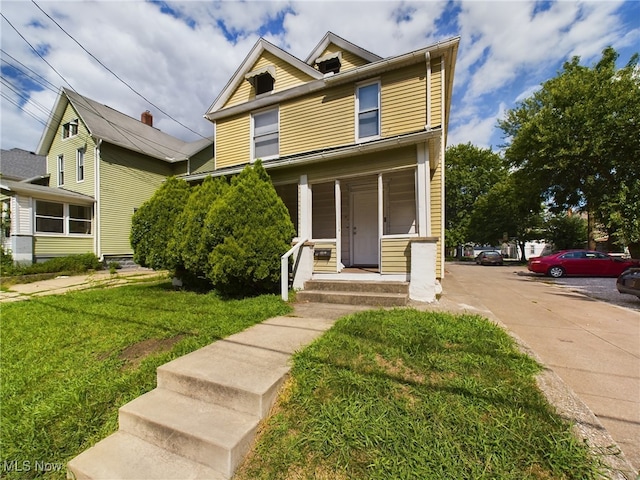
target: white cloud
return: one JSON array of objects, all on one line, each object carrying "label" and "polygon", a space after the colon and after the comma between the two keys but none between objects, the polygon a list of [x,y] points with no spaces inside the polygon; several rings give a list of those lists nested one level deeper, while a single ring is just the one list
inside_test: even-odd
[{"label": "white cloud", "polygon": [[[449,142],[470,142],[486,146],[496,143],[495,122],[501,108],[508,108],[545,80],[555,75],[564,60],[578,54],[591,63],[606,45],[637,48],[640,31],[632,20],[620,19],[620,1],[594,2],[565,1],[550,3],[548,10],[537,12],[533,1],[498,2],[469,0],[404,2],[390,1],[283,1],[223,2],[185,1],[163,4],[135,1],[64,2],[40,1],[39,5],[59,22],[82,45],[156,106],[203,135],[211,135],[211,125],[201,117],[261,35],[303,60],[329,30],[381,56],[401,54],[457,34],[461,35]],[[15,26],[80,93],[134,117],[148,109],[154,114],[154,124],[166,132],[189,140],[197,137],[138,96],[94,61],[31,3],[26,1],[2,1],[2,12]],[[32,104],[27,111],[38,116],[40,123],[2,98],[2,148],[18,147],[35,150],[47,115]],[[51,82],[57,88],[65,83],[45,64],[3,20],[2,49]],[[48,110],[53,107],[55,93],[48,89],[25,94]],[[3,77],[16,82],[3,67]],[[3,96],[11,92],[3,85]],[[437,30],[443,24],[448,31]]]}]

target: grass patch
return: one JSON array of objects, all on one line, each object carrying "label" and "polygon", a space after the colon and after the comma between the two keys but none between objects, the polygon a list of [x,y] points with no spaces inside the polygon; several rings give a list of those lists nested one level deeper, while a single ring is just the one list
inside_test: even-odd
[{"label": "grass patch", "polygon": [[519,352],[511,338],[500,328],[477,316],[403,310],[362,312],[339,320],[330,331],[294,357],[292,376],[272,415],[265,424],[254,450],[238,472],[238,479],[380,479],[401,478],[432,479],[593,479],[602,471],[602,463],[572,434],[570,426],[556,415],[536,386],[534,376],[541,369],[533,360]]},{"label": "grass patch", "polygon": [[[56,296],[38,297],[24,302],[2,304],[1,331],[0,453],[0,477],[10,479],[43,477],[65,479],[65,470],[45,474],[34,469],[36,462],[61,465],[117,429],[117,409],[125,403],[154,388],[156,384],[156,367],[214,341],[245,329],[267,318],[287,313],[291,308],[274,295],[239,300],[221,300],[215,293],[201,294],[173,290],[169,282],[152,284],[140,284],[111,289],[96,289]],[[25,461],[32,467],[29,471],[16,471],[15,465],[21,469]]]}]

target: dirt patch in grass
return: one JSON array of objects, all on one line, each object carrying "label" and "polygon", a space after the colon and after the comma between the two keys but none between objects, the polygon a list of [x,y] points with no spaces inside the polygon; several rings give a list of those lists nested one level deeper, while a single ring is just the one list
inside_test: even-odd
[{"label": "dirt patch in grass", "polygon": [[171,350],[175,344],[186,336],[182,334],[173,337],[162,339],[157,339],[153,338],[142,341],[129,346],[119,355],[119,359],[126,362],[123,368],[137,368],[145,358],[152,354],[166,352]]}]

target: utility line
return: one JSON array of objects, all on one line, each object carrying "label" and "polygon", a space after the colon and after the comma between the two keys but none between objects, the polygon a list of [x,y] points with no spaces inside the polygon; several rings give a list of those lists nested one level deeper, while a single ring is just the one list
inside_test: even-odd
[{"label": "utility line", "polygon": [[133,88],[133,87],[114,72],[88,50],[70,34],[54,19],[37,4],[35,0],[32,0],[32,3],[55,24],[72,40],[84,51],[128,88],[137,95],[160,112],[183,127],[204,139],[207,138],[176,119],[159,107]]},{"label": "utility line", "polygon": [[20,65],[40,79],[42,80],[42,82],[33,77],[29,75],[23,70],[8,62],[4,59],[2,59],[7,65],[15,69],[21,73],[35,82],[57,94],[58,88],[53,84],[33,70],[21,62],[4,50],[0,48],[0,52],[4,56],[8,57],[18,64]]},{"label": "utility line", "polygon": [[[89,109],[93,110],[96,115],[109,123],[112,127],[118,131],[133,144],[142,151],[146,150],[139,146],[141,143],[146,145],[160,154],[162,152],[152,145],[153,144],[158,145],[163,148],[168,149],[176,153],[181,153],[180,151],[138,135],[115,124],[106,118],[90,104],[85,101]],[[54,71],[71,90],[79,95],[65,77],[56,70],[43,56],[20,32],[5,16],[1,11],[0,15],[34,52]],[[201,135],[200,135],[203,139],[207,139]]]}]

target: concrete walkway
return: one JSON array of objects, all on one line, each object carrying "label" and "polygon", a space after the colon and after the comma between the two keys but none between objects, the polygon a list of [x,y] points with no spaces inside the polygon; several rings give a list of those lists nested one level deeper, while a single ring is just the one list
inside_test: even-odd
[{"label": "concrete walkway", "polygon": [[8,285],[8,291],[0,290],[0,302],[4,302],[25,300],[31,297],[60,294],[72,291],[100,287],[116,286],[158,279],[167,278],[167,272],[158,272],[143,268],[129,268],[118,270],[113,275],[107,270],[94,271],[86,274],[69,276],[59,276],[51,279],[35,281],[30,283]]},{"label": "concrete walkway", "polygon": [[[527,352],[546,367],[539,380],[542,389],[561,414],[576,424],[579,432],[594,444],[606,449],[615,441],[627,459],[611,459],[617,468],[625,472],[625,478],[635,479],[640,469],[640,312],[591,299],[564,287],[555,286],[543,278],[530,276],[524,266],[489,267],[453,263],[447,265],[443,285],[444,293],[436,308],[451,311],[474,313],[490,318],[503,326],[516,338]],[[615,289],[615,278],[611,286]]]}]

